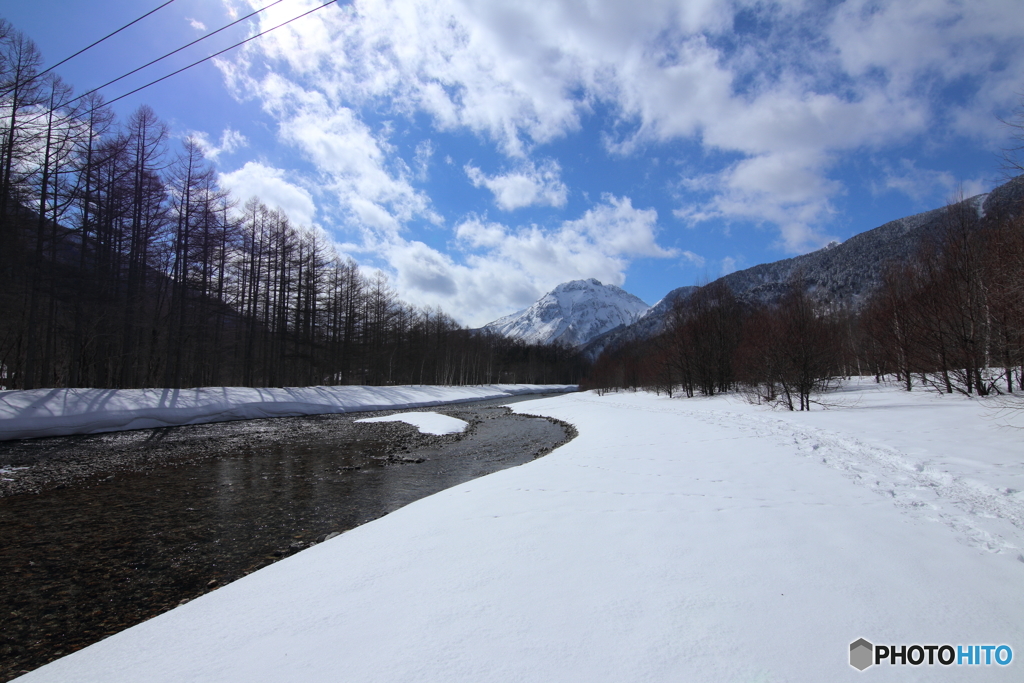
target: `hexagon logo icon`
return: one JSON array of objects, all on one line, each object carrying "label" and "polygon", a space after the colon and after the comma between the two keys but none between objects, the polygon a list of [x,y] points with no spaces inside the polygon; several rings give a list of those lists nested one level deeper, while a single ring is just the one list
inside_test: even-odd
[{"label": "hexagon logo icon", "polygon": [[849,664],[860,671],[864,670],[873,664],[873,645],[863,637],[850,644],[850,655]]}]

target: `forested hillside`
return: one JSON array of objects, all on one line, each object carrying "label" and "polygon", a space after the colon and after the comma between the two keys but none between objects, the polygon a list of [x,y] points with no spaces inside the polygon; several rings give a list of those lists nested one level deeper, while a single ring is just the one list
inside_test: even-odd
[{"label": "forested hillside", "polygon": [[809,409],[817,396],[853,375],[890,376],[910,390],[920,386],[969,395],[1021,394],[1024,385],[1024,175],[981,197],[954,202],[944,208],[893,222],[825,250],[732,274],[693,290],[676,290],[673,306],[664,310],[657,326],[648,319],[599,341],[603,350],[585,384],[594,388],[643,387],[695,395],[740,390],[756,401],[779,404],[791,409]]},{"label": "forested hillside", "polygon": [[[909,262],[917,256],[923,239],[930,239],[943,231],[948,212],[948,206],[897,219],[853,236],[843,243],[833,243],[821,249],[794,257],[758,265],[722,276],[719,280],[744,304],[751,306],[776,304],[783,299],[795,281],[818,305],[859,310],[879,287],[890,264]],[[648,339],[663,331],[671,317],[675,304],[696,292],[697,287],[681,287],[672,291],[633,324],[610,332],[592,341],[583,351],[589,358],[596,358],[604,349],[613,350],[633,340]],[[1001,217],[1017,214],[1024,195],[1024,179],[1017,178],[994,189],[989,193],[961,200],[964,212],[977,214],[975,225],[989,224]]]},{"label": "forested hillside", "polygon": [[141,106],[125,121],[118,121],[96,93],[81,98],[53,72],[42,71],[43,58],[30,39],[0,18],[0,388],[73,387],[170,387],[216,385],[274,386],[322,384],[481,383],[500,382],[573,383],[583,370],[575,354],[466,330],[441,310],[419,310],[401,301],[382,273],[362,270],[352,259],[339,257],[326,233],[291,223],[287,215],[254,197],[242,203],[219,187],[215,171],[194,139],[173,140],[168,128],[150,108]]}]

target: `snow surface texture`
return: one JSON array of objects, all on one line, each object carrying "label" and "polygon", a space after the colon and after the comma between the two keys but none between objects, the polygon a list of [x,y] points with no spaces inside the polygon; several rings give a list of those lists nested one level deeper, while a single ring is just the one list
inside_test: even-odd
[{"label": "snow surface texture", "polygon": [[441,435],[460,433],[464,431],[468,425],[466,421],[456,418],[432,412],[410,412],[357,420],[354,422],[365,423],[399,421],[415,426],[422,433]]},{"label": "snow surface texture", "polygon": [[408,408],[499,398],[522,394],[574,391],[577,387],[568,385],[483,385],[456,387],[419,386],[396,386],[382,387],[348,386],[285,388],[212,387],[188,389],[103,390],[99,389],[46,389],[0,392],[0,440],[128,430],[246,419]]},{"label": "snow surface texture", "polygon": [[[772,412],[729,397],[675,400],[642,393],[578,393],[512,406],[515,410],[563,419],[577,426],[580,436],[543,458],[454,487],[400,509],[26,675],[23,682],[329,682],[496,681],[665,682],[898,681],[1020,681],[1024,655],[1024,561],[1022,432],[1001,426],[1007,418],[990,413],[984,402],[862,384],[838,397],[845,407],[806,413]],[[862,636],[875,644],[1008,644],[1015,652],[1010,666],[875,666],[862,674],[848,665],[849,644]]]},{"label": "snow surface texture", "polygon": [[579,346],[616,327],[632,323],[649,308],[641,299],[613,285],[605,285],[594,278],[586,280],[577,280],[561,284],[526,309],[489,323],[485,328],[505,336],[522,339],[528,343],[548,344],[558,343],[570,346]]}]

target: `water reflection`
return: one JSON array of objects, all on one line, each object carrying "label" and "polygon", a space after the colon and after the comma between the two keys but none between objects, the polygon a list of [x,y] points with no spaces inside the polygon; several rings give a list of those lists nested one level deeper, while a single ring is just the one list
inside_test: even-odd
[{"label": "water reflection", "polygon": [[[416,449],[407,456],[423,462],[392,464],[386,458],[384,442],[320,439],[301,442],[262,437],[241,448],[237,442],[216,456],[190,464],[102,478],[87,485],[0,499],[0,566],[4,579],[0,599],[0,681],[13,677],[238,578],[336,532],[350,529],[427,495],[493,471],[528,462],[567,436],[561,427],[546,420],[508,414],[504,409],[472,407],[449,413],[464,419],[473,415],[476,431],[454,444]],[[344,416],[320,417],[316,420],[351,419]]]}]

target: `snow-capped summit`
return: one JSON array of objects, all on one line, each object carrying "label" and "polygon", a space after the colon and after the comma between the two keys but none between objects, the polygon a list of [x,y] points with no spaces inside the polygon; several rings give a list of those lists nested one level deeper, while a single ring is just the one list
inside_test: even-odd
[{"label": "snow-capped summit", "polygon": [[486,324],[485,329],[507,336],[522,339],[529,343],[558,343],[570,346],[579,346],[618,326],[632,323],[649,308],[641,299],[613,285],[605,285],[595,279],[575,280],[561,284],[526,309]]}]

